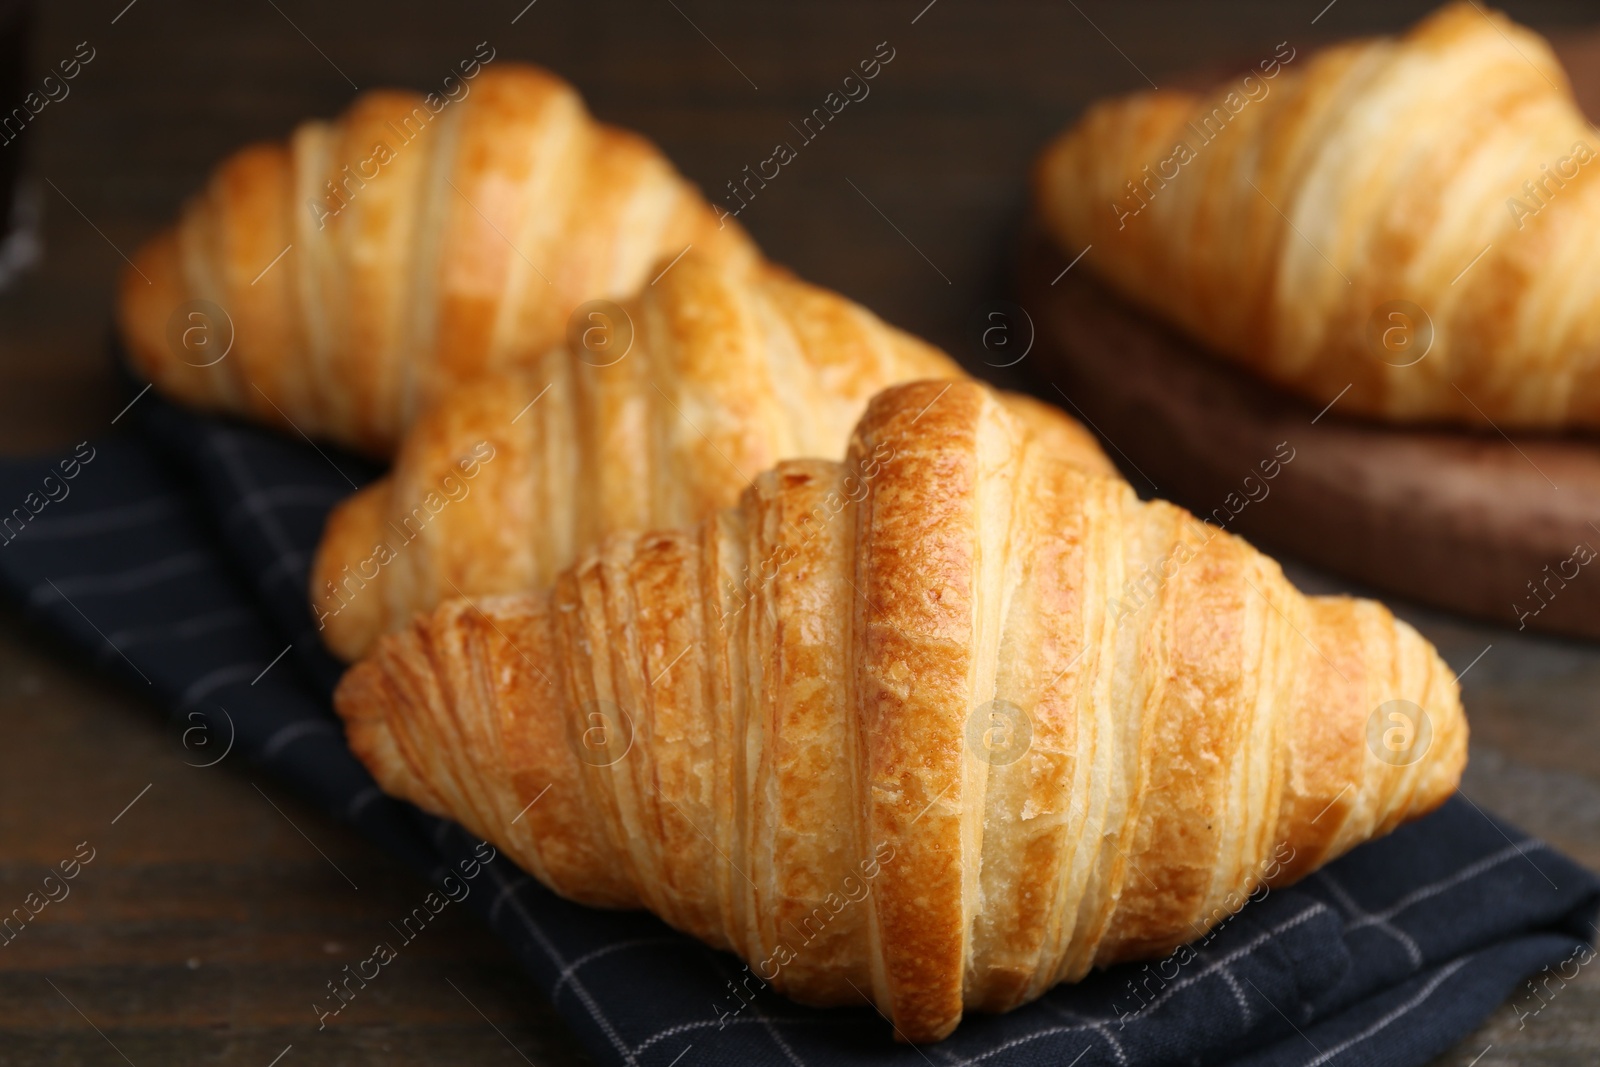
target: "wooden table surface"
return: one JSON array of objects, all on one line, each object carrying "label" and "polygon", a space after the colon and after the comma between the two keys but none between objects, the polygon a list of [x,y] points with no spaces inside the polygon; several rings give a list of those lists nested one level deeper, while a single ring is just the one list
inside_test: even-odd
[{"label": "wooden table surface", "polygon": [[[1115,4],[953,0],[788,5],[678,0],[633,4],[511,0],[452,4],[254,0],[97,0],[43,10],[31,53],[41,73],[87,40],[96,57],[7,152],[24,152],[43,215],[44,256],[35,271],[0,296],[0,451],[20,454],[105,434],[122,403],[106,355],[114,279],[126,253],[165,222],[221,155],[251,139],[283,136],[300,117],[336,113],[359,86],[433,87],[483,40],[502,57],[542,62],[575,81],[600,116],[653,137],[713,198],[885,40],[895,53],[865,99],[849,106],[740,216],[773,257],[971,360],[971,325],[985,301],[1005,292],[1031,156],[1093,97],[1138,88],[1174,72],[1409,24],[1428,4],[1370,0]],[[8,908],[86,840],[96,853],[65,898],[0,951],[0,1064],[272,1064],[390,1063],[577,1064],[587,1059],[507,953],[465,914],[451,911],[330,1029],[317,1033],[311,1003],[354,948],[374,942],[422,889],[397,863],[240,766],[193,769],[161,710],[95,677],[6,612],[0,615],[0,894]],[[1600,649],[1472,624],[1398,604],[1460,671],[1474,732],[1467,795],[1600,869]],[[1600,978],[1592,968],[1523,1026],[1507,1008],[1440,1063],[1591,1065],[1600,1060]],[[1563,38],[1578,81],[1600,99],[1600,39],[1583,34],[1588,4],[1512,3],[1514,16]],[[1342,584],[1291,565],[1291,576],[1312,592]],[[309,838],[361,887],[354,892],[307,843]]]}]

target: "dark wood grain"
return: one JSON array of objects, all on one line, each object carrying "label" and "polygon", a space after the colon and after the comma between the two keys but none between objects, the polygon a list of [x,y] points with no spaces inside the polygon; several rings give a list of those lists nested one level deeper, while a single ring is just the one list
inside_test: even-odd
[{"label": "dark wood grain", "polygon": [[[847,109],[741,216],[769,252],[807,277],[839,289],[983,369],[968,337],[982,306],[1007,288],[1025,197],[1023,174],[1037,148],[1090,99],[1203,65],[1361,32],[1396,29],[1426,11],[1428,3],[1340,0],[1312,26],[1325,2],[1140,3],[953,0],[789,5],[677,0],[633,4],[540,0],[510,25],[527,0],[481,3],[140,0],[99,0],[43,9],[33,53],[41,69],[90,39],[98,57],[16,144],[42,196],[45,254],[36,271],[0,296],[0,449],[20,453],[105,434],[122,403],[106,356],[113,278],[135,246],[166,221],[222,154],[252,139],[283,136],[302,116],[335,114],[361,85],[430,86],[483,39],[505,56],[543,62],[576,82],[599,115],[655,138],[710,195],[759,158],[881,40],[898,50],[868,99]],[[272,809],[243,769],[193,770],[158,708],[96,680],[9,615],[0,625],[0,900],[22,896],[81,840],[100,850],[63,901],[0,953],[0,1064],[122,1064],[112,1042],[134,1063],[265,1065],[292,1043],[281,1064],[580,1064],[583,1055],[504,950],[462,913],[448,914],[330,1029],[318,1034],[310,1003],[324,982],[424,888],[358,838],[257,779],[284,814]],[[1467,792],[1593,865],[1600,865],[1600,655],[1590,646],[1531,638],[1400,606],[1461,670],[1492,643],[1463,680],[1476,736]],[[1465,1067],[1492,1041],[1489,1064],[1590,1065],[1600,1058],[1600,984],[1589,971],[1522,1031],[1508,1010],[1443,1062]],[[1551,31],[1594,17],[1583,2],[1512,4],[1516,16]],[[361,888],[354,891],[284,818],[286,814]],[[1290,567],[1308,589],[1338,587],[1320,574]],[[114,827],[110,821],[147,783],[152,787]]]}]

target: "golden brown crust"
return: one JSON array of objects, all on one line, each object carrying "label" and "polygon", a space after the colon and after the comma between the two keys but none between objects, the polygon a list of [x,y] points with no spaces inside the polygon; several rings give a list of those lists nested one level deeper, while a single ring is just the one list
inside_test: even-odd
[{"label": "golden brown crust", "polygon": [[[529,591],[543,587],[583,549],[613,531],[693,524],[713,509],[732,504],[754,475],[786,457],[840,458],[855,420],[875,391],[899,381],[960,375],[959,367],[934,348],[886,325],[857,304],[776,270],[733,267],[691,251],[595,329],[609,329],[606,345],[583,346],[579,337],[551,349],[527,371],[493,374],[452,390],[414,425],[390,475],[336,510],[313,567],[310,596],[330,648],[347,660],[360,657],[376,638],[446,598]],[[1022,396],[1006,399],[1047,452],[1101,473],[1113,470],[1089,432],[1054,408]],[[463,477],[462,457],[485,456],[472,477]],[[394,557],[380,566],[367,562],[381,545]]]},{"label": "golden brown crust", "polygon": [[[238,414],[387,456],[414,415],[450,386],[495,369],[528,365],[560,338],[571,309],[587,299],[624,296],[646,281],[657,260],[692,245],[702,255],[745,266],[757,261],[754,248],[737,224],[717,216],[648,141],[594,122],[571,86],[539,68],[503,63],[484,68],[457,102],[440,105],[414,93],[382,90],[365,93],[336,121],[303,124],[285,144],[252,146],[223,162],[174,226],[142,247],[122,279],[118,323],[134,366],[165,392],[185,403]],[[214,329],[230,333],[233,349],[217,363],[169,338],[170,324],[195,299],[221,307]]]},{"label": "golden brown crust", "polygon": [[[559,576],[551,592],[447,603],[379,642],[374,655],[349,671],[335,698],[355,750],[385,789],[484,834],[557,892],[595,905],[648,907],[677,927],[741,955],[760,979],[808,1004],[876,1003],[909,1041],[946,1036],[967,1009],[1007,1010],[1099,965],[1161,954],[1208,931],[1262,884],[1286,882],[1443,801],[1465,762],[1466,731],[1453,676],[1426,641],[1375,602],[1301,596],[1269,558],[1165,502],[1140,503],[1128,484],[1062,463],[983,385],[935,381],[896,386],[873,399],[855,432],[847,461],[787,460],[756,477],[737,504],[688,529],[611,537]],[[1390,701],[1411,701],[1426,712],[1429,744],[1386,748]]]},{"label": "golden brown crust", "polygon": [[1297,57],[1286,44],[1249,73],[1203,96],[1162,90],[1101,102],[1045,150],[1035,170],[1035,201],[1054,239],[1072,256],[1092,246],[1084,262],[1126,296],[1166,318],[1215,350],[1321,407],[1339,396],[1339,410],[1394,420],[1551,429],[1600,426],[1600,302],[1592,298],[1600,260],[1594,220],[1600,219],[1600,137],[1580,113],[1559,64],[1544,39],[1473,2],[1450,3],[1399,39],[1374,39]]}]

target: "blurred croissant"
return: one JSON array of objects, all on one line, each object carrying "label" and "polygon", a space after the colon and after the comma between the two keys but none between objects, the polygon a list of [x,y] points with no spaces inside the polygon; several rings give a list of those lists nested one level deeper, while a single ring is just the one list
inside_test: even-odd
[{"label": "blurred croissant", "polygon": [[1600,427],[1600,136],[1579,111],[1565,74],[1543,38],[1472,2],[1445,6],[1400,39],[1368,39],[1297,60],[1287,43],[1256,69],[1204,96],[1172,91],[1148,92],[1098,104],[1046,150],[1035,172],[1035,198],[1047,228],[1069,257],[1092,245],[1084,262],[1130,300],[1160,314],[1205,344],[1320,407],[1338,397],[1339,411],[1395,420],[1523,428]]},{"label": "blurred croissant", "polygon": [[[378,637],[446,598],[538,590],[600,537],[612,531],[693,524],[708,511],[733,504],[752,477],[786,456],[842,457],[854,424],[874,393],[894,383],[963,373],[943,352],[886,325],[857,304],[768,267],[743,271],[698,255],[688,253],[627,305],[597,312],[563,347],[553,348],[526,373],[490,377],[453,391],[416,424],[401,449],[391,475],[345,501],[331,516],[312,569],[311,598],[328,647],[347,661],[363,655]],[[1040,402],[1012,395],[1007,400],[1060,457],[1104,473],[1113,469],[1091,436],[1075,421]]]},{"label": "blurred croissant", "polygon": [[363,94],[334,122],[307,122],[285,143],[251,145],[223,163],[177,223],[142,247],[121,280],[120,329],[135,367],[164,393],[185,403],[240,415],[386,457],[407,425],[443,389],[492,369],[526,364],[561,339],[570,311],[583,300],[628,294],[648,279],[658,260],[693,246],[699,253],[748,264],[757,254],[738,225],[721,225],[711,209],[648,141],[593,121],[572,86],[535,67],[472,62],[456,97],[379,90]]},{"label": "blurred croissant", "polygon": [[1141,503],[1126,483],[1060,463],[983,385],[915,382],[879,394],[858,426],[846,463],[791,459],[758,476],[738,504],[691,528],[610,538],[540,594],[451,601],[380,642],[375,655],[348,671],[335,697],[352,747],[384,789],[487,837],[558,894],[597,906],[648,908],[674,926],[744,958],[760,979],[811,1005],[874,1002],[910,1042],[947,1036],[967,1009],[1005,1011],[1101,964],[1163,954],[1203,933],[1262,883],[1281,884],[1441,803],[1457,786],[1467,733],[1452,674],[1425,639],[1373,601],[1301,596],[1268,557],[1165,502]]}]

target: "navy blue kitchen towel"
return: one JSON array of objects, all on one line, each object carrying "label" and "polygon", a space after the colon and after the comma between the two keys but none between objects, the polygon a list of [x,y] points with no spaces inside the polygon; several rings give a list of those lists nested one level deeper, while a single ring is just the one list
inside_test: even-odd
[{"label": "navy blue kitchen towel", "polygon": [[[460,829],[383,795],[347,748],[329,700],[339,667],[321,650],[305,598],[308,565],[325,516],[336,501],[376,473],[374,467],[325,446],[175,409],[149,394],[127,416],[138,432],[87,443],[62,457],[0,461],[0,586],[19,609],[80,656],[153,697],[184,731],[192,762],[242,760],[272,774],[329,814],[353,824],[444,889],[447,873],[471,869],[490,890],[465,897],[514,951],[601,1064],[669,1066],[1050,1064],[1054,1067],[1239,1064],[1251,1067],[1421,1065],[1454,1044],[1537,971],[1547,991],[1589,961],[1600,880],[1549,847],[1459,799],[1292,887],[1270,891],[1201,943],[1156,963],[1115,967],[1003,1016],[971,1015],[947,1041],[915,1048],[895,1043],[889,1025],[868,1008],[811,1011],[765,988],[732,957],[706,949],[645,914],[595,911],[561,901],[502,857],[472,868],[486,854]],[[338,1020],[332,998],[307,1019],[307,1041]]]}]

